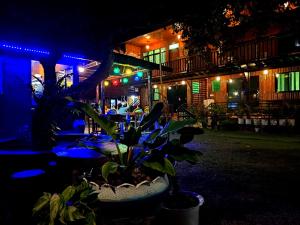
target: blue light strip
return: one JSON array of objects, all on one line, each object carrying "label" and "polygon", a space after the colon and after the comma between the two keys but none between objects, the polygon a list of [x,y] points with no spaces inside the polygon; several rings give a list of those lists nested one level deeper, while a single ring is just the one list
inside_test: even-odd
[{"label": "blue light strip", "polygon": [[20,51],[32,53],[36,53],[41,54],[50,55],[50,52],[45,50],[29,48],[19,46],[11,44],[1,43],[0,42],[0,46],[5,49],[8,49]]},{"label": "blue light strip", "polygon": [[[7,42],[0,42],[0,48],[10,50],[27,53],[38,54],[46,55],[50,55],[50,51],[34,48],[29,48],[20,46],[16,44],[12,44]],[[84,62],[88,61],[92,61],[93,60],[86,59],[84,56],[80,55],[75,55],[67,53],[68,54],[63,54],[63,57],[61,58],[64,58],[68,60],[84,61]]]}]

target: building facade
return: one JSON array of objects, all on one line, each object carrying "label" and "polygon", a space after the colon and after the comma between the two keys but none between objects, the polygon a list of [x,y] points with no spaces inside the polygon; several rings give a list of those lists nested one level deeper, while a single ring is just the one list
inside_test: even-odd
[{"label": "building facade", "polygon": [[148,61],[157,63],[172,68],[173,72],[164,72],[157,70],[153,72],[153,84],[152,89],[153,100],[165,101],[171,106],[170,110],[174,111],[184,104],[188,108],[193,106],[206,107],[211,103],[221,104],[227,108],[238,109],[242,104],[246,104],[257,107],[263,107],[267,105],[274,105],[283,103],[292,104],[299,104],[300,98],[300,37],[286,33],[282,34],[280,29],[276,26],[268,28],[267,35],[263,37],[257,38],[251,30],[245,34],[242,41],[239,40],[234,46],[229,49],[223,49],[221,54],[219,48],[211,52],[209,57],[205,58],[200,55],[188,55],[184,47],[184,42],[181,38],[180,33],[175,33],[170,25],[169,26],[132,39],[125,43],[126,49],[126,54],[134,56]]}]

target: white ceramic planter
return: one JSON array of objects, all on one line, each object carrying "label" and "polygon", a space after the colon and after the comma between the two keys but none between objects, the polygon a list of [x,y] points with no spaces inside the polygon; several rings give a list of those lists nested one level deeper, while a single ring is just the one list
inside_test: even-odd
[{"label": "white ceramic planter", "polygon": [[261,119],[261,125],[264,126],[268,126],[268,119]]},{"label": "white ceramic planter", "polygon": [[295,126],[295,119],[287,119],[287,125],[293,127]]},{"label": "white ceramic planter", "polygon": [[253,124],[256,126],[260,125],[260,119],[256,118],[254,119],[253,120]]},{"label": "white ceramic planter", "polygon": [[238,123],[239,125],[243,125],[245,122],[244,118],[238,118]]},{"label": "white ceramic planter", "polygon": [[246,120],[245,118],[245,124],[247,125],[251,125],[252,123],[251,124],[251,119],[247,118]]},{"label": "white ceramic planter", "polygon": [[152,181],[144,181],[136,185],[128,184],[130,183],[125,183],[115,187],[113,187],[109,184],[105,184],[99,187],[97,184],[93,183],[95,191],[99,192],[98,199],[102,202],[125,202],[139,200],[149,198],[164,192],[168,189],[169,185],[169,181],[168,181],[167,177],[160,177],[160,176]]},{"label": "white ceramic planter", "polygon": [[279,119],[279,126],[286,126],[286,119]]},{"label": "white ceramic planter", "polygon": [[[194,192],[184,191],[182,191],[174,195],[169,196],[166,200],[162,205],[162,220],[163,224],[185,225],[198,225],[199,223],[199,210],[200,206],[202,206],[204,202],[204,200],[202,196]],[[191,205],[187,207],[179,207],[180,204],[181,206],[181,202],[184,202],[191,201],[192,198],[193,200],[193,205],[191,202]],[[168,201],[174,201],[178,202],[174,205],[178,205],[178,208],[174,207],[168,206]],[[180,197],[177,196],[182,196]]]},{"label": "white ceramic planter", "polygon": [[275,126],[279,125],[278,124],[278,121],[275,119],[271,119],[270,121],[270,125]]}]

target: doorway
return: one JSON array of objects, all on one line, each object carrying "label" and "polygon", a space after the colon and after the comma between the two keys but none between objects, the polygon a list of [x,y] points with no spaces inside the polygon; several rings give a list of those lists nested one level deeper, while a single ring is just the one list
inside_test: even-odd
[{"label": "doorway", "polygon": [[178,107],[179,107],[182,105],[187,103],[187,86],[185,85],[176,85],[174,86],[170,86],[170,87],[167,92],[167,98],[170,109],[170,112],[173,113],[177,111]]}]

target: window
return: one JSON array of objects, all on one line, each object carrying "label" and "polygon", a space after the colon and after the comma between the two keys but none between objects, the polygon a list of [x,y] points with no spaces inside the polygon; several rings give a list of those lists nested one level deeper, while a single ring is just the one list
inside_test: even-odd
[{"label": "window", "polygon": [[158,101],[160,96],[159,91],[159,89],[158,88],[154,88],[153,99],[154,101]]},{"label": "window", "polygon": [[169,50],[175,49],[179,48],[179,43],[177,43],[169,45]]},{"label": "window", "polygon": [[281,73],[277,75],[276,76],[276,88],[277,92],[294,91],[300,91],[300,72],[289,72],[287,73]]},{"label": "window", "polygon": [[193,81],[192,84],[192,94],[199,94],[200,92],[200,83],[196,81],[197,82]]},{"label": "window", "polygon": [[159,49],[154,50],[147,52],[143,53],[144,59],[144,60],[155,63],[159,64],[161,63],[165,63],[166,61],[166,50],[165,48],[161,48]]},{"label": "window", "polygon": [[212,83],[212,92],[219,92],[220,90],[220,80],[213,80]]}]

